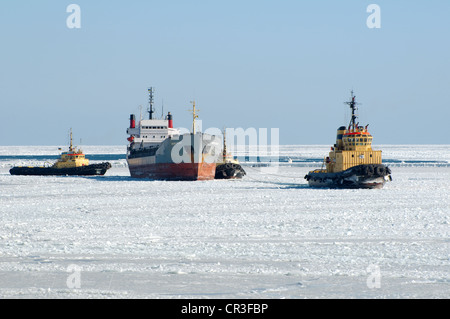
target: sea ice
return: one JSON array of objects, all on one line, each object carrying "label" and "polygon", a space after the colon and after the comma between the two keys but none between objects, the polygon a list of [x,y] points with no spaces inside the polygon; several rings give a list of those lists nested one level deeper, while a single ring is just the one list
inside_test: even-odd
[{"label": "sea ice", "polygon": [[[449,247],[450,167],[396,165],[392,169],[393,181],[378,190],[338,190],[309,188],[303,178],[311,166],[281,165],[272,174],[246,163],[247,176],[240,180],[218,180],[199,182],[168,182],[131,179],[124,160],[118,160],[104,177],[33,177],[9,175],[8,170],[17,160],[9,159],[0,169],[0,296],[4,298],[447,298],[449,289]],[[396,148],[384,147],[386,157],[394,160],[435,161],[444,162],[449,160],[449,147],[431,146],[421,156],[415,147]],[[321,158],[329,148],[321,146],[308,147],[290,146],[283,149],[283,155],[314,158]],[[70,286],[70,276],[79,276],[79,287]],[[22,154],[36,154],[37,148],[21,148]],[[111,154],[124,151],[119,146]],[[0,154],[5,155],[5,147],[1,147]],[[442,156],[427,156],[428,152]]]}]

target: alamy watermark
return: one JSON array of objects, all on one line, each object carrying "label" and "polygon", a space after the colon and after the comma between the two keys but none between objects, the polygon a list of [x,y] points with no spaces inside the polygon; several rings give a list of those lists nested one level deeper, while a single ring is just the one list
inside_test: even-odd
[{"label": "alamy watermark", "polygon": [[79,5],[75,4],[71,4],[67,6],[66,11],[68,13],[72,13],[67,17],[66,22],[66,24],[67,28],[72,29],[80,29],[81,27],[81,9]]},{"label": "alamy watermark", "polygon": [[[66,24],[67,28],[72,29],[81,29],[81,7],[77,4],[71,4],[66,7],[66,12],[71,14],[66,18]],[[366,24],[368,28],[372,29],[376,28],[377,29],[381,28],[381,7],[377,4],[371,4],[367,6],[366,12],[370,14],[366,20]]]},{"label": "alamy watermark", "polygon": [[372,264],[368,266],[366,270],[369,274],[366,281],[367,287],[370,289],[381,288],[381,274],[380,267],[377,265]]},{"label": "alamy watermark", "polygon": [[[173,147],[171,151],[171,158],[174,163],[196,163],[203,162],[208,163],[221,162],[223,153],[223,145],[221,137],[223,137],[226,141],[225,147],[228,154],[233,154],[233,157],[242,162],[263,162],[266,164],[259,166],[261,170],[267,173],[277,171],[279,164],[279,128],[245,128],[226,128],[224,132],[217,128],[209,128],[204,131],[202,138],[187,133],[191,132],[185,128],[179,128],[180,135],[172,135]],[[197,120],[196,131],[202,132],[202,120]]]},{"label": "alamy watermark", "polygon": [[368,17],[366,21],[366,23],[367,27],[371,29],[375,28],[377,29],[381,28],[381,10],[379,5],[375,4],[370,4],[367,8],[367,13],[371,13]]},{"label": "alamy watermark", "polygon": [[78,265],[72,264],[67,267],[67,272],[71,274],[67,277],[66,284],[69,289],[77,289],[81,288],[81,269]]}]

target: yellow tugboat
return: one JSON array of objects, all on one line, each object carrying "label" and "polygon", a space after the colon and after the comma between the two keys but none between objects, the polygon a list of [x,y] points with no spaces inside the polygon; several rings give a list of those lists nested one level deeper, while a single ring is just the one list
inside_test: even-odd
[{"label": "yellow tugboat", "polygon": [[224,142],[223,147],[222,161],[216,163],[216,168],[215,179],[239,179],[246,175],[245,171],[242,167],[237,159],[234,159],[232,155],[227,152],[226,143],[226,135],[224,129],[223,138]]},{"label": "yellow tugboat", "polygon": [[352,117],[348,127],[342,126],[337,130],[337,135],[336,144],[332,147],[328,157],[324,160],[325,169],[317,169],[308,173],[305,177],[311,187],[342,188],[382,188],[386,181],[392,180],[390,168],[382,164],[382,150],[372,150],[372,136],[367,129],[368,125],[364,126],[360,126],[356,121],[357,117],[355,113],[357,104],[352,90],[351,102],[344,102],[349,105],[352,111]]},{"label": "yellow tugboat", "polygon": [[57,162],[51,166],[47,167],[13,167],[10,171],[10,175],[76,175],[81,176],[100,175],[104,175],[109,168],[111,168],[111,164],[108,162],[97,164],[93,164],[89,165],[89,160],[85,158],[85,154],[79,149],[74,148],[72,142],[72,130],[70,133],[70,144],[68,152],[63,152]]}]

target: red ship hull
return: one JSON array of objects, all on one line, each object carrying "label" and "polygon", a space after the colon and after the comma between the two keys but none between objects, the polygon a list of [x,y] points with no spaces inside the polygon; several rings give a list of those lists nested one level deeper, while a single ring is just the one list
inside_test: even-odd
[{"label": "red ship hull", "polygon": [[130,165],[130,175],[134,178],[144,178],[156,180],[169,180],[186,181],[207,180],[211,180],[215,178],[216,164],[214,163],[181,163],[177,164],[173,163],[154,163],[156,164],[134,165]]}]

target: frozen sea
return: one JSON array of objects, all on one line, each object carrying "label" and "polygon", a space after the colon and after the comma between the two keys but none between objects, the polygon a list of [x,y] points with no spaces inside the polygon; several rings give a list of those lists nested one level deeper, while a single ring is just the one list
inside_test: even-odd
[{"label": "frozen sea", "polygon": [[449,298],[450,287],[450,145],[382,145],[384,162],[391,167],[393,180],[380,190],[350,190],[310,189],[303,178],[307,171],[319,167],[330,146],[312,145],[280,146],[280,165],[268,168],[249,162],[243,164],[248,174],[241,180],[230,181],[172,182],[138,180],[130,178],[124,155],[126,146],[86,146],[82,148],[92,161],[109,161],[114,165],[103,177],[30,177],[9,175],[9,169],[15,165],[39,165],[54,161],[59,152],[57,146],[34,147],[16,146],[0,146],[0,298],[254,298]]}]

